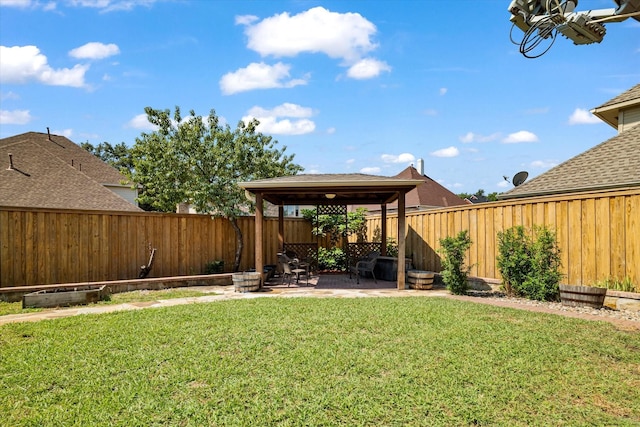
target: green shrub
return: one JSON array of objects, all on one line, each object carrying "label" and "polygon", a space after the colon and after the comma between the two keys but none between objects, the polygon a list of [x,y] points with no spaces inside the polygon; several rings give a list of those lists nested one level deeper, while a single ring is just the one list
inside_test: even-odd
[{"label": "green shrub", "polygon": [[562,276],[560,272],[560,256],[555,233],[544,227],[534,227],[535,238],[532,238],[523,226],[517,226],[498,233],[498,249],[499,253],[497,258],[498,268],[503,278],[503,284],[505,291],[509,294],[536,300],[548,301],[557,300],[559,295],[558,285]]},{"label": "green shrub", "polygon": [[224,271],[224,260],[215,260],[210,262],[205,265],[205,274],[210,274],[223,273]]},{"label": "green shrub", "polygon": [[387,237],[386,242],[386,255],[390,257],[397,257],[398,255],[398,246],[395,238],[391,237]]},{"label": "green shrub", "polygon": [[472,243],[467,230],[463,230],[455,237],[449,236],[439,240],[441,247],[439,250],[444,256],[442,263],[443,268],[442,273],[443,282],[450,291],[455,294],[465,294],[468,288],[468,283],[467,279],[470,268],[464,265],[464,261],[465,255]]},{"label": "green shrub", "polygon": [[343,270],[345,266],[346,262],[346,256],[344,252],[341,248],[335,247],[331,248],[327,248],[320,247],[318,250],[318,267],[320,271],[325,270],[334,271]]},{"label": "green shrub", "polygon": [[628,276],[621,280],[614,278],[609,277],[609,278],[599,281],[593,286],[598,287],[606,288],[607,289],[625,292],[640,292],[640,286],[637,286]]},{"label": "green shrub", "polygon": [[531,238],[526,234],[524,226],[517,226],[508,229],[503,232],[498,232],[498,248],[497,265],[503,279],[503,286],[508,294],[518,294],[522,285],[525,281],[531,268]]}]

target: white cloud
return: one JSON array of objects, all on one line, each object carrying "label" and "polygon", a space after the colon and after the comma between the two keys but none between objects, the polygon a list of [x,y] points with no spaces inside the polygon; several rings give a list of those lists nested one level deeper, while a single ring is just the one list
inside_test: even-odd
[{"label": "white cloud", "polygon": [[290,103],[284,103],[279,106],[275,107],[274,109],[268,110],[261,107],[254,107],[249,110],[248,114],[254,117],[274,116],[293,117],[297,118],[306,117],[311,117],[313,114],[313,110],[307,107],[303,107],[299,105]]},{"label": "white cloud", "polygon": [[40,8],[46,11],[53,10],[55,9],[56,5],[55,1],[46,2],[42,2],[37,0],[0,0],[0,7],[11,7],[23,9],[27,9],[30,8],[35,9]]},{"label": "white cloud", "polygon": [[27,8],[32,6],[36,3],[30,0],[0,0],[0,6],[5,7]]},{"label": "white cloud", "polygon": [[398,155],[384,154],[381,157],[382,161],[386,163],[410,163],[414,161],[415,161],[415,156],[409,153],[403,153]]},{"label": "white cloud", "polygon": [[381,170],[379,167],[365,167],[361,169],[360,168],[360,173],[367,174],[373,174],[371,175],[379,174]]},{"label": "white cloud", "polygon": [[11,91],[5,93],[4,92],[0,94],[0,100],[16,100],[20,99],[20,96],[17,94]]},{"label": "white cloud", "polygon": [[391,71],[391,67],[384,62],[374,59],[366,58],[359,61],[355,64],[350,67],[347,72],[347,76],[354,79],[367,79],[371,78],[376,77],[385,71],[387,72]]},{"label": "white cloud", "polygon": [[290,75],[290,65],[284,64],[280,62],[274,65],[269,65],[262,62],[249,64],[246,68],[237,69],[237,71],[225,74],[220,80],[219,85],[223,94],[228,95],[256,89],[281,88],[291,88],[299,85],[303,85],[307,84],[308,76],[304,79],[289,79]]},{"label": "white cloud", "polygon": [[249,25],[259,20],[259,17],[258,17],[254,15],[244,15],[240,16],[240,15],[235,17],[235,24],[238,25]]},{"label": "white cloud", "polygon": [[502,180],[495,185],[498,187],[503,188],[507,188],[511,186],[511,183],[505,180]]},{"label": "white cloud", "polygon": [[336,128],[335,127],[331,127],[326,130],[326,133],[332,135],[330,134],[335,134],[336,130]]},{"label": "white cloud", "polygon": [[460,154],[459,150],[455,146],[451,146],[451,147],[441,149],[430,153],[431,156],[438,157],[448,158],[452,157],[456,157]]},{"label": "white cloud", "polygon": [[15,110],[11,111],[7,110],[0,110],[0,124],[13,124],[22,125],[26,124],[30,122],[32,118],[30,114],[29,110]]},{"label": "white cloud", "polygon": [[[63,4],[73,7],[84,7],[98,9],[102,12],[121,11],[126,11],[131,10],[137,6],[144,6],[149,7],[159,0],[68,0]],[[41,8],[46,11],[56,10],[56,1],[42,2],[38,0],[0,0],[0,6],[5,7],[32,8]]]},{"label": "white cloud", "polygon": [[105,44],[98,42],[91,42],[77,48],[71,50],[68,54],[72,57],[80,59],[101,59],[120,54],[120,48],[115,44]]},{"label": "white cloud", "polygon": [[0,78],[0,82],[5,83],[23,84],[32,81],[36,81],[48,85],[78,87],[85,87],[84,76],[90,65],[76,65],[72,68],[54,69],[50,67],[46,56],[40,53],[39,49],[35,46],[16,46],[12,47],[0,46]]},{"label": "white cloud", "polygon": [[236,22],[246,25],[245,33],[248,38],[248,47],[263,56],[286,57],[292,57],[302,53],[323,53],[332,58],[342,59],[349,63],[354,63],[378,46],[370,39],[377,31],[375,25],[357,13],[340,13],[332,12],[322,7],[316,7],[295,15],[291,15],[286,12],[272,16],[252,25],[250,20],[236,18]]},{"label": "white cloud", "polygon": [[517,143],[538,142],[538,137],[534,133],[527,131],[517,131],[519,132],[512,133],[502,140],[503,143]]},{"label": "white cloud", "polygon": [[148,121],[148,116],[144,113],[137,115],[128,122],[125,126],[126,127],[140,130],[155,131],[159,129],[158,126],[154,125]]},{"label": "white cloud", "polygon": [[439,93],[441,96],[445,95],[448,91],[448,89],[444,87],[443,87],[439,89]]},{"label": "white cloud", "polygon": [[[313,109],[290,103],[285,103],[270,110],[265,109],[261,107],[254,107],[250,109],[247,115],[242,118],[243,122],[248,122],[255,117],[260,123],[256,130],[266,134],[289,135],[299,135],[311,133],[315,131],[315,123],[308,118],[314,115]],[[290,120],[291,117],[298,120]]]},{"label": "white cloud", "polygon": [[346,162],[346,164],[351,164],[355,163],[355,159],[351,158],[353,159],[348,159]]},{"label": "white cloud", "polygon": [[73,130],[71,129],[66,129],[62,130],[52,130],[51,132],[56,135],[60,135],[68,138],[72,137],[73,133]]},{"label": "white cloud", "polygon": [[[292,121],[288,119],[279,120],[274,117],[264,117],[258,119],[260,123],[257,129],[258,131],[266,134],[283,135],[299,135],[311,133],[315,130],[315,124],[313,121],[306,119]],[[249,117],[244,117],[243,120],[251,119]]]},{"label": "white cloud", "polygon": [[125,11],[131,10],[138,6],[151,7],[157,0],[70,0],[67,2],[70,6],[85,7],[100,9],[100,12]]},{"label": "white cloud", "polygon": [[434,109],[427,109],[423,111],[423,114],[429,116],[434,116],[438,115],[438,111]]},{"label": "white cloud", "polygon": [[577,108],[575,110],[569,118],[568,122],[570,125],[585,124],[595,124],[602,123],[599,119],[588,111],[588,110]]},{"label": "white cloud", "polygon": [[479,134],[476,134],[472,132],[468,132],[468,133],[458,138],[463,143],[468,143],[479,142],[481,143],[493,141],[500,137],[500,133],[495,133],[487,136]]},{"label": "white cloud", "polygon": [[531,162],[530,165],[531,168],[540,169],[546,169],[554,167],[558,165],[558,162],[553,160],[537,160]]}]

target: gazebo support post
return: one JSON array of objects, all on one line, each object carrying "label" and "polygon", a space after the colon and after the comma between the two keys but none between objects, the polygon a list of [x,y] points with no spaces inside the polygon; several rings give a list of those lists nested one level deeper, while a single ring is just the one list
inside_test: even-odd
[{"label": "gazebo support post", "polygon": [[398,199],[398,253],[397,276],[397,290],[405,290],[405,271],[406,235],[405,203],[405,191],[400,191]]},{"label": "gazebo support post", "polygon": [[280,252],[284,253],[284,206],[279,204],[278,209],[278,246],[280,250]]},{"label": "gazebo support post", "polygon": [[264,261],[263,228],[263,194],[259,192],[255,194],[256,198],[255,221],[255,264],[256,272],[259,272],[261,276],[260,285],[260,289],[262,289],[264,281]]},{"label": "gazebo support post", "polygon": [[386,223],[387,219],[387,211],[386,202],[381,205],[381,256],[387,256],[387,250],[386,246],[387,236],[387,227]]}]

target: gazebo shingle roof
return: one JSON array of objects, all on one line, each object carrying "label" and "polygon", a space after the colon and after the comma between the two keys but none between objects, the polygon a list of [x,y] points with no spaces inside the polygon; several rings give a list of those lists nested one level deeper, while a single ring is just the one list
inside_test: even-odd
[{"label": "gazebo shingle roof", "polygon": [[[400,191],[407,192],[421,184],[420,180],[404,179],[392,177],[361,174],[302,174],[298,175],[288,176],[238,183],[241,187],[253,193],[259,192],[263,195],[264,199],[276,205],[307,205],[330,204],[386,204],[396,200]],[[330,199],[327,194],[335,196]]]}]

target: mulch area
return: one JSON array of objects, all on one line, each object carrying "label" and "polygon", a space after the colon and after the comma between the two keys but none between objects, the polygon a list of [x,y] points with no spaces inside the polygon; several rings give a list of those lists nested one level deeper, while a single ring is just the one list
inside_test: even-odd
[{"label": "mulch area", "polygon": [[449,295],[448,298],[465,301],[496,306],[558,315],[592,321],[603,321],[611,323],[619,330],[640,332],[640,321],[629,320],[615,316],[615,311],[611,310],[613,313],[607,313],[608,309],[604,308],[599,310],[599,314],[592,314],[579,310],[575,310],[570,307],[566,307],[561,309],[542,304],[531,304],[525,300],[521,301],[511,299],[466,295],[468,296]]}]

